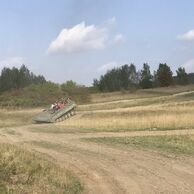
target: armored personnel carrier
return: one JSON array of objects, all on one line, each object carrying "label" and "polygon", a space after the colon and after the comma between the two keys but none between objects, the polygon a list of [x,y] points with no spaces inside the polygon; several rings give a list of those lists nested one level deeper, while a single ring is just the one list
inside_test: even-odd
[{"label": "armored personnel carrier", "polygon": [[33,119],[36,123],[49,123],[60,122],[66,119],[76,114],[75,113],[76,103],[68,98],[64,100],[61,100],[61,102],[56,103],[52,105],[51,106],[51,107],[44,110]]}]

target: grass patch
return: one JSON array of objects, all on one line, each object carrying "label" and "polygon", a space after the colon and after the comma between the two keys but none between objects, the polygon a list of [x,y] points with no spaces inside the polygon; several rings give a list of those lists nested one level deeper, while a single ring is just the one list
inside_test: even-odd
[{"label": "grass patch", "polygon": [[83,189],[78,179],[74,177],[71,173],[64,169],[60,168],[51,161],[37,153],[32,153],[15,146],[1,143],[0,146],[0,193],[4,194],[11,193],[17,194],[32,193],[36,193],[38,194],[45,193],[52,194],[50,193],[63,194],[72,194],[81,193]]},{"label": "grass patch", "polygon": [[80,132],[84,132],[81,129],[77,128],[76,129],[66,128],[61,127],[54,124],[50,124],[46,126],[38,125],[30,128],[28,129],[32,132],[39,133],[60,133],[58,134],[63,133],[71,133]]},{"label": "grass patch", "polygon": [[4,132],[10,135],[21,135],[21,134],[12,129],[4,129]]},{"label": "grass patch", "polygon": [[180,136],[154,136],[134,137],[113,137],[93,138],[83,138],[83,140],[97,143],[101,143],[109,145],[119,146],[123,146],[130,149],[132,148],[144,150],[152,150],[170,154],[177,155],[181,155],[194,156],[194,137],[192,134],[191,136],[187,135],[184,135]]},{"label": "grass patch", "polygon": [[14,127],[18,126],[27,125],[32,123],[32,118],[41,110],[39,109],[32,109],[14,110],[5,110],[1,109],[0,112],[0,128],[9,127]]},{"label": "grass patch", "polygon": [[30,143],[34,144],[34,145],[48,149],[59,150],[59,149],[63,149],[65,147],[60,144],[54,143],[53,143],[46,141],[31,141]]}]

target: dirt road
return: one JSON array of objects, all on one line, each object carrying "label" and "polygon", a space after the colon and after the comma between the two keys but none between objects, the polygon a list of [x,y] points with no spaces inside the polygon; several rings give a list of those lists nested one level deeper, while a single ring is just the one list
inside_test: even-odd
[{"label": "dirt road", "polygon": [[[97,194],[101,193],[106,194],[119,194],[130,193],[134,194],[143,193],[149,194],[164,193],[190,193],[190,194],[194,193],[194,158],[175,158],[165,157],[155,152],[151,152],[128,150],[121,148],[86,142],[82,141],[81,138],[86,137],[123,136],[134,136],[157,135],[168,135],[177,134],[181,135],[188,134],[194,134],[194,130],[162,131],[164,132],[155,131],[149,132],[95,133],[80,133],[54,134],[33,132],[29,131],[32,126],[24,126],[26,127],[10,128],[13,133],[7,133],[7,129],[0,129],[0,141],[6,141],[23,145],[28,149],[33,149],[51,156],[61,165],[74,172],[78,176],[85,187],[85,193]],[[41,142],[47,142],[46,146],[41,146]],[[34,143],[34,141],[39,142],[39,145]]]}]

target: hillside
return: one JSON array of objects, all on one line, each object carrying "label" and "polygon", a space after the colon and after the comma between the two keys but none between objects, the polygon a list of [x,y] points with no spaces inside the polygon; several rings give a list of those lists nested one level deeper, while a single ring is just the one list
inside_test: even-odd
[{"label": "hillside", "polygon": [[[79,193],[79,192],[96,194],[101,193],[111,193],[115,194],[120,193],[149,193],[186,193],[194,193],[193,183],[194,177],[194,151],[193,147],[194,143],[194,92],[193,85],[186,87],[177,87],[143,90],[139,90],[133,93],[124,92],[92,94],[91,99],[91,103],[83,105],[78,105],[77,111],[77,115],[69,119],[59,123],[37,125],[39,124],[32,124],[31,120],[35,115],[41,111],[41,108],[24,109],[16,110],[0,109],[0,141],[8,144],[0,144],[1,156],[7,159],[5,152],[11,152],[11,159],[14,154],[14,164],[21,164],[24,168],[17,170],[17,174],[11,175],[11,180],[3,181],[0,189],[11,188],[29,191],[38,189],[39,184],[35,185],[39,181],[39,177],[42,182],[44,169],[49,165],[51,170],[44,180],[44,184],[51,190],[56,188],[53,182],[61,185],[59,193],[64,189],[64,193]],[[19,177],[21,170],[27,177],[29,173],[29,169],[35,170],[33,175],[32,184],[26,184],[18,188],[11,183],[12,177]],[[65,179],[61,176],[61,172],[71,172]],[[39,171],[36,167],[40,163],[43,169]],[[34,156],[33,163],[27,162]],[[56,176],[51,176],[57,171],[57,183]],[[19,186],[23,183],[21,178],[21,182],[17,182]],[[48,180],[49,173],[51,178]]]}]

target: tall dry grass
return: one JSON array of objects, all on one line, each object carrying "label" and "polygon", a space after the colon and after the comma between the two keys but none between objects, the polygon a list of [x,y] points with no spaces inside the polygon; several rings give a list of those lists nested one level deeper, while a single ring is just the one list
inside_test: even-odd
[{"label": "tall dry grass", "polygon": [[87,111],[104,110],[108,110],[119,108],[125,108],[142,106],[161,105],[176,102],[178,103],[187,101],[188,102],[194,100],[194,91],[191,91],[187,92],[177,93],[175,94],[162,96],[150,97],[147,96],[143,98],[138,98],[113,101],[97,103],[92,104],[84,105],[79,106],[78,109],[80,111]]},{"label": "tall dry grass", "polygon": [[[163,97],[151,98],[145,98],[138,101],[136,100],[132,100],[127,102],[123,102],[126,107],[121,106],[120,102],[112,104],[108,103],[103,106],[102,104],[90,105],[82,107],[82,111],[80,111],[76,118],[67,120],[64,122],[57,124],[60,128],[67,129],[80,129],[84,131],[119,131],[142,130],[158,130],[177,129],[194,128],[194,100],[192,96],[189,97],[189,100],[185,95],[171,96],[173,95]],[[89,111],[90,107],[92,111]],[[94,107],[97,106],[98,108]]]},{"label": "tall dry grass", "polygon": [[147,98],[154,97],[168,95],[170,95],[183,92],[193,91],[194,89],[194,84],[190,84],[192,85],[182,86],[175,86],[159,88],[147,89],[142,89],[131,91],[110,92],[104,93],[96,93],[91,95],[91,102],[94,103],[107,102],[121,100],[131,99],[144,98],[149,97]]},{"label": "tall dry grass", "polygon": [[19,126],[23,125],[27,125],[31,123],[32,123],[32,118],[42,110],[40,109],[24,109],[12,110],[0,109],[0,128],[9,127]]},{"label": "tall dry grass", "polygon": [[[91,104],[78,106],[78,115],[61,123],[50,126],[48,131],[53,132],[74,131],[72,130],[81,131],[118,131],[141,130],[156,130],[177,129],[194,128],[194,91],[190,91],[194,85],[186,87],[154,89],[141,91],[138,93],[144,92],[145,96],[137,99],[133,95],[127,94],[131,98],[115,101],[115,100],[107,102],[93,103]],[[27,109],[23,110],[0,110],[0,127],[18,126],[32,123],[32,118],[42,110],[40,109]],[[108,100],[112,93],[107,94],[100,94],[96,98],[102,98],[101,101],[106,97],[100,95],[108,95]],[[112,94],[113,98],[120,95],[121,99],[122,98],[121,94],[117,92]],[[159,96],[149,96],[153,93]],[[47,127],[43,130],[46,132]],[[44,128],[40,126],[39,129]],[[183,93],[177,93],[181,91]]]}]

